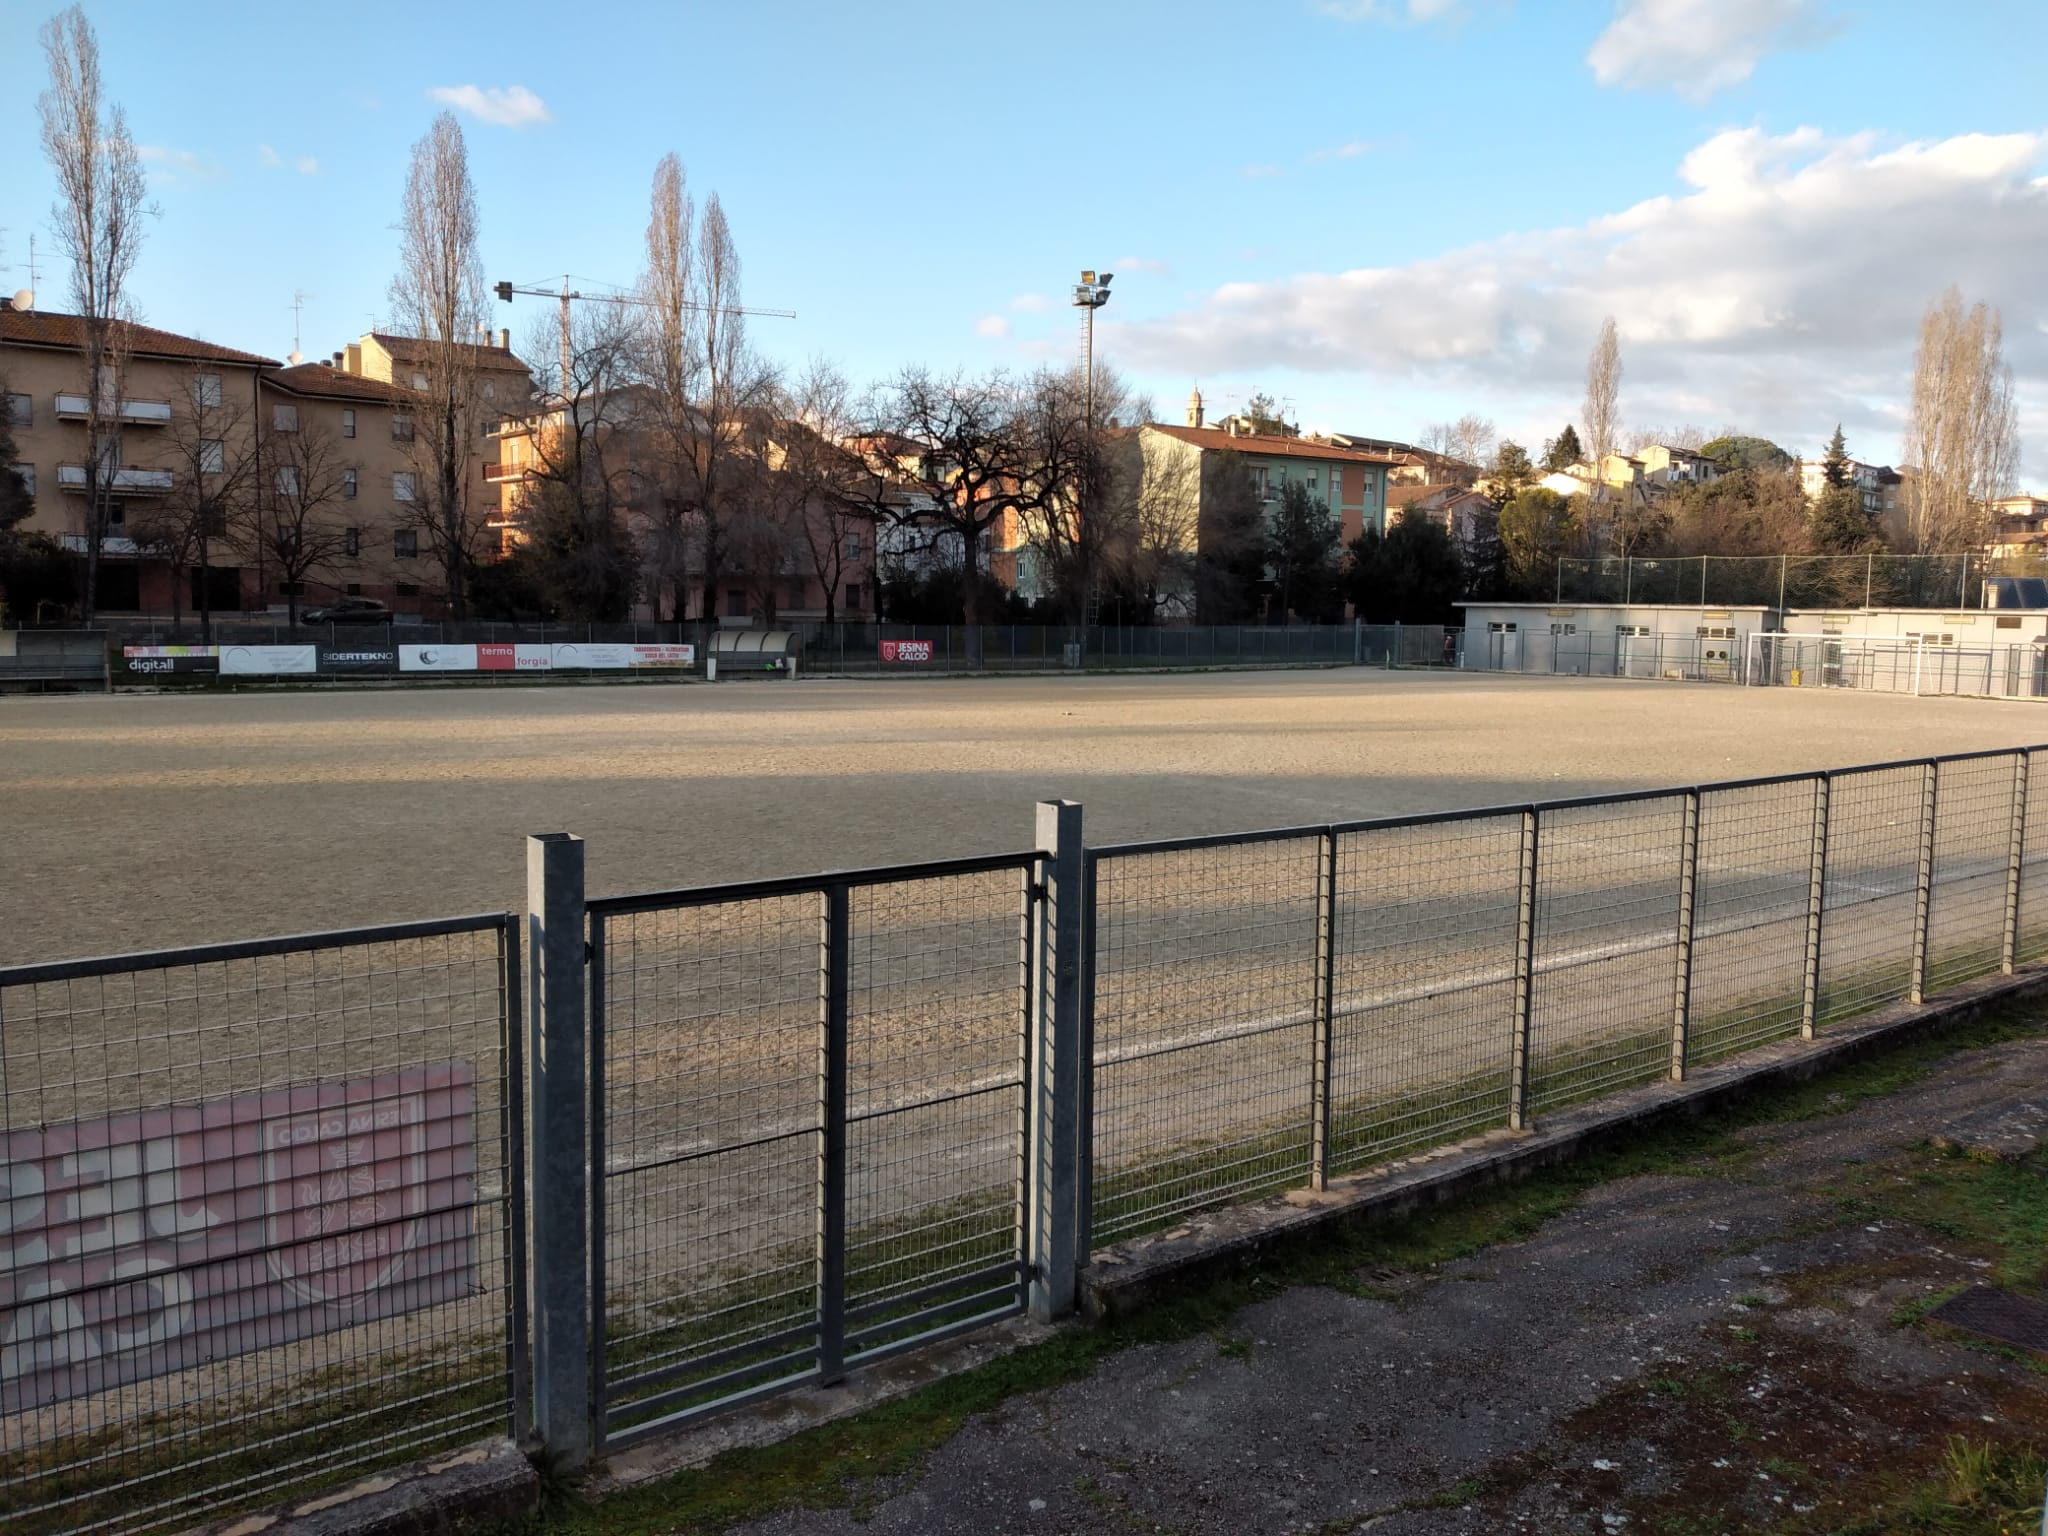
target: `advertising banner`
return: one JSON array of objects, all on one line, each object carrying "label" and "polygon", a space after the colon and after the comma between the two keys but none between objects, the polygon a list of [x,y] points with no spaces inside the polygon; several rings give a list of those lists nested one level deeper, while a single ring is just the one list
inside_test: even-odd
[{"label": "advertising banner", "polygon": [[558,643],[552,646],[552,666],[558,669],[624,669],[640,667],[680,667],[694,664],[694,645],[641,645],[617,643]]},{"label": "advertising banner", "polygon": [[478,647],[474,645],[400,645],[399,650],[399,669],[404,672],[443,671],[475,671],[478,666]]},{"label": "advertising banner", "polygon": [[318,646],[318,670],[324,674],[390,674],[399,669],[398,648],[389,645],[369,644],[334,644]]},{"label": "advertising banner", "polygon": [[288,1088],[202,1103],[0,1133],[0,1413],[10,1414],[474,1294],[480,1286],[473,1234],[476,1172],[474,1072],[468,1063],[452,1062],[361,1080]]},{"label": "advertising banner", "polygon": [[122,649],[126,671],[140,675],[163,674],[217,674],[220,670],[219,647],[210,645],[159,645],[155,646],[127,646]]},{"label": "advertising banner", "polygon": [[484,671],[533,670],[548,670],[551,664],[553,647],[544,644],[483,643],[476,646],[478,669]]},{"label": "advertising banner", "polygon": [[880,660],[885,663],[928,663],[933,661],[934,642],[923,640],[901,641],[881,640],[880,644]]},{"label": "advertising banner", "polygon": [[220,673],[227,675],[265,675],[312,674],[316,672],[318,652],[314,645],[277,646],[229,645],[220,647]]}]

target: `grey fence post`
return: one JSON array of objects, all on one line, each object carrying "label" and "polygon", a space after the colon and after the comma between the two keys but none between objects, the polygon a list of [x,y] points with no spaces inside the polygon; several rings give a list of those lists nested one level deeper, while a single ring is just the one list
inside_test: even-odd
[{"label": "grey fence post", "polygon": [[533,1390],[536,1430],[561,1467],[576,1468],[590,1457],[591,1433],[586,1155],[586,985],[584,845],[579,837],[557,832],[528,837],[528,996],[529,1146],[532,1236]]},{"label": "grey fence post", "polygon": [[2011,975],[2016,969],[2022,872],[2024,859],[2030,754],[2024,750],[2016,752],[2009,826],[2009,846],[2001,956],[2002,974]]},{"label": "grey fence post", "polygon": [[1822,935],[1829,825],[1831,812],[1831,776],[1823,772],[1816,777],[1810,849],[1809,886],[1805,962],[1803,982],[1801,1037],[1812,1041],[1817,1033]]},{"label": "grey fence post", "polygon": [[1924,1001],[1929,939],[1939,766],[1936,760],[1928,760],[1923,768],[1919,854],[1915,901],[1915,925],[1909,998],[1915,1005]]},{"label": "grey fence post", "polygon": [[1533,1004],[1536,892],[1539,829],[1537,811],[1532,807],[1523,812],[1520,856],[1514,1006],[1511,1040],[1509,1128],[1521,1131],[1529,1127],[1530,1081],[1530,1040]]},{"label": "grey fence post", "polygon": [[832,1385],[844,1377],[846,1270],[848,1099],[848,1001],[850,986],[850,892],[845,883],[834,883],[825,890],[820,925],[819,1121],[821,1134],[818,1168],[816,1266],[817,1300],[818,1380]]},{"label": "grey fence post", "polygon": [[1336,833],[1325,829],[1318,840],[1316,966],[1312,1043],[1311,1098],[1312,1118],[1310,1182],[1315,1190],[1327,1190],[1332,1118],[1332,1082],[1334,1027],[1334,986],[1338,858]]},{"label": "grey fence post", "polygon": [[1074,801],[1041,801],[1036,808],[1037,846],[1047,856],[1042,864],[1044,892],[1033,931],[1037,946],[1035,1002],[1029,1091],[1032,1108],[1029,1225],[1030,1311],[1043,1322],[1073,1312],[1077,1294],[1079,1202],[1087,1195],[1079,1186],[1080,1139],[1090,1131],[1080,1120],[1081,991],[1084,877],[1082,806]]},{"label": "grey fence post", "polygon": [[1684,1081],[1689,1055],[1689,1019],[1692,988],[1700,807],[1700,792],[1695,788],[1685,793],[1683,804],[1676,965],[1670,1071],[1671,1081]]}]

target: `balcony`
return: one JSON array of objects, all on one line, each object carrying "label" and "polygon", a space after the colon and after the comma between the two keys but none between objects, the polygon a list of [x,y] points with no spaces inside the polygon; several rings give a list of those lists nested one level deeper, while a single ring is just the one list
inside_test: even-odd
[{"label": "balcony", "polygon": [[[120,402],[119,419],[125,424],[144,426],[161,426],[170,423],[173,409],[168,401],[129,399]],[[82,393],[60,392],[54,398],[55,413],[60,420],[84,422],[89,416],[89,397]]]},{"label": "balcony", "polygon": [[482,464],[483,477],[486,483],[495,484],[521,480],[525,477],[525,471],[522,466],[497,462],[486,462]]},{"label": "balcony", "polygon": [[[167,469],[124,467],[113,470],[111,484],[106,488],[114,495],[159,495],[169,493],[174,487],[174,473]],[[58,469],[58,486],[63,490],[84,493],[90,488],[90,473],[87,466],[76,464],[59,464]]]}]

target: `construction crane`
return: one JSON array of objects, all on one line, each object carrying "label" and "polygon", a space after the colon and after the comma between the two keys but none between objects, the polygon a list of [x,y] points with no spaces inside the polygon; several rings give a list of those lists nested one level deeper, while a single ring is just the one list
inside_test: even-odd
[{"label": "construction crane", "polygon": [[[625,304],[641,307],[657,307],[652,300],[624,293],[594,293],[587,295],[570,288],[570,276],[565,273],[560,290],[547,290],[501,281],[494,284],[494,291],[498,301],[510,303],[515,295],[557,298],[560,304],[560,359],[562,388],[567,390],[571,376],[570,307],[572,301],[586,300]],[[757,317],[796,318],[795,311],[727,306],[725,312]],[[681,308],[702,312],[710,307],[685,302]]]}]

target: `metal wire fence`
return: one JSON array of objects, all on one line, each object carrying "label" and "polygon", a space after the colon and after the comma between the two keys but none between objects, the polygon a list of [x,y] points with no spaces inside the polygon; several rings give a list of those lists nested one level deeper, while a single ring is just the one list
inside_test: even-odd
[{"label": "metal wire fence", "polygon": [[614,1444],[803,1380],[832,1382],[850,1365],[1021,1308],[1025,1071],[1030,989],[1026,945],[1035,852],[793,882],[647,895],[591,903],[592,997],[593,1325],[599,1444]]},{"label": "metal wire fence", "polygon": [[1093,1239],[1100,1244],[1171,1225],[1202,1209],[1305,1185],[1689,1070],[2048,953],[2048,797],[2033,770],[2036,748],[1490,811],[1090,849],[1094,896],[1092,1165]]},{"label": "metal wire fence", "polygon": [[521,1133],[516,934],[506,916],[488,916],[0,970],[0,1498],[10,1536],[59,1531],[169,1529],[515,1426],[524,1389]]}]

